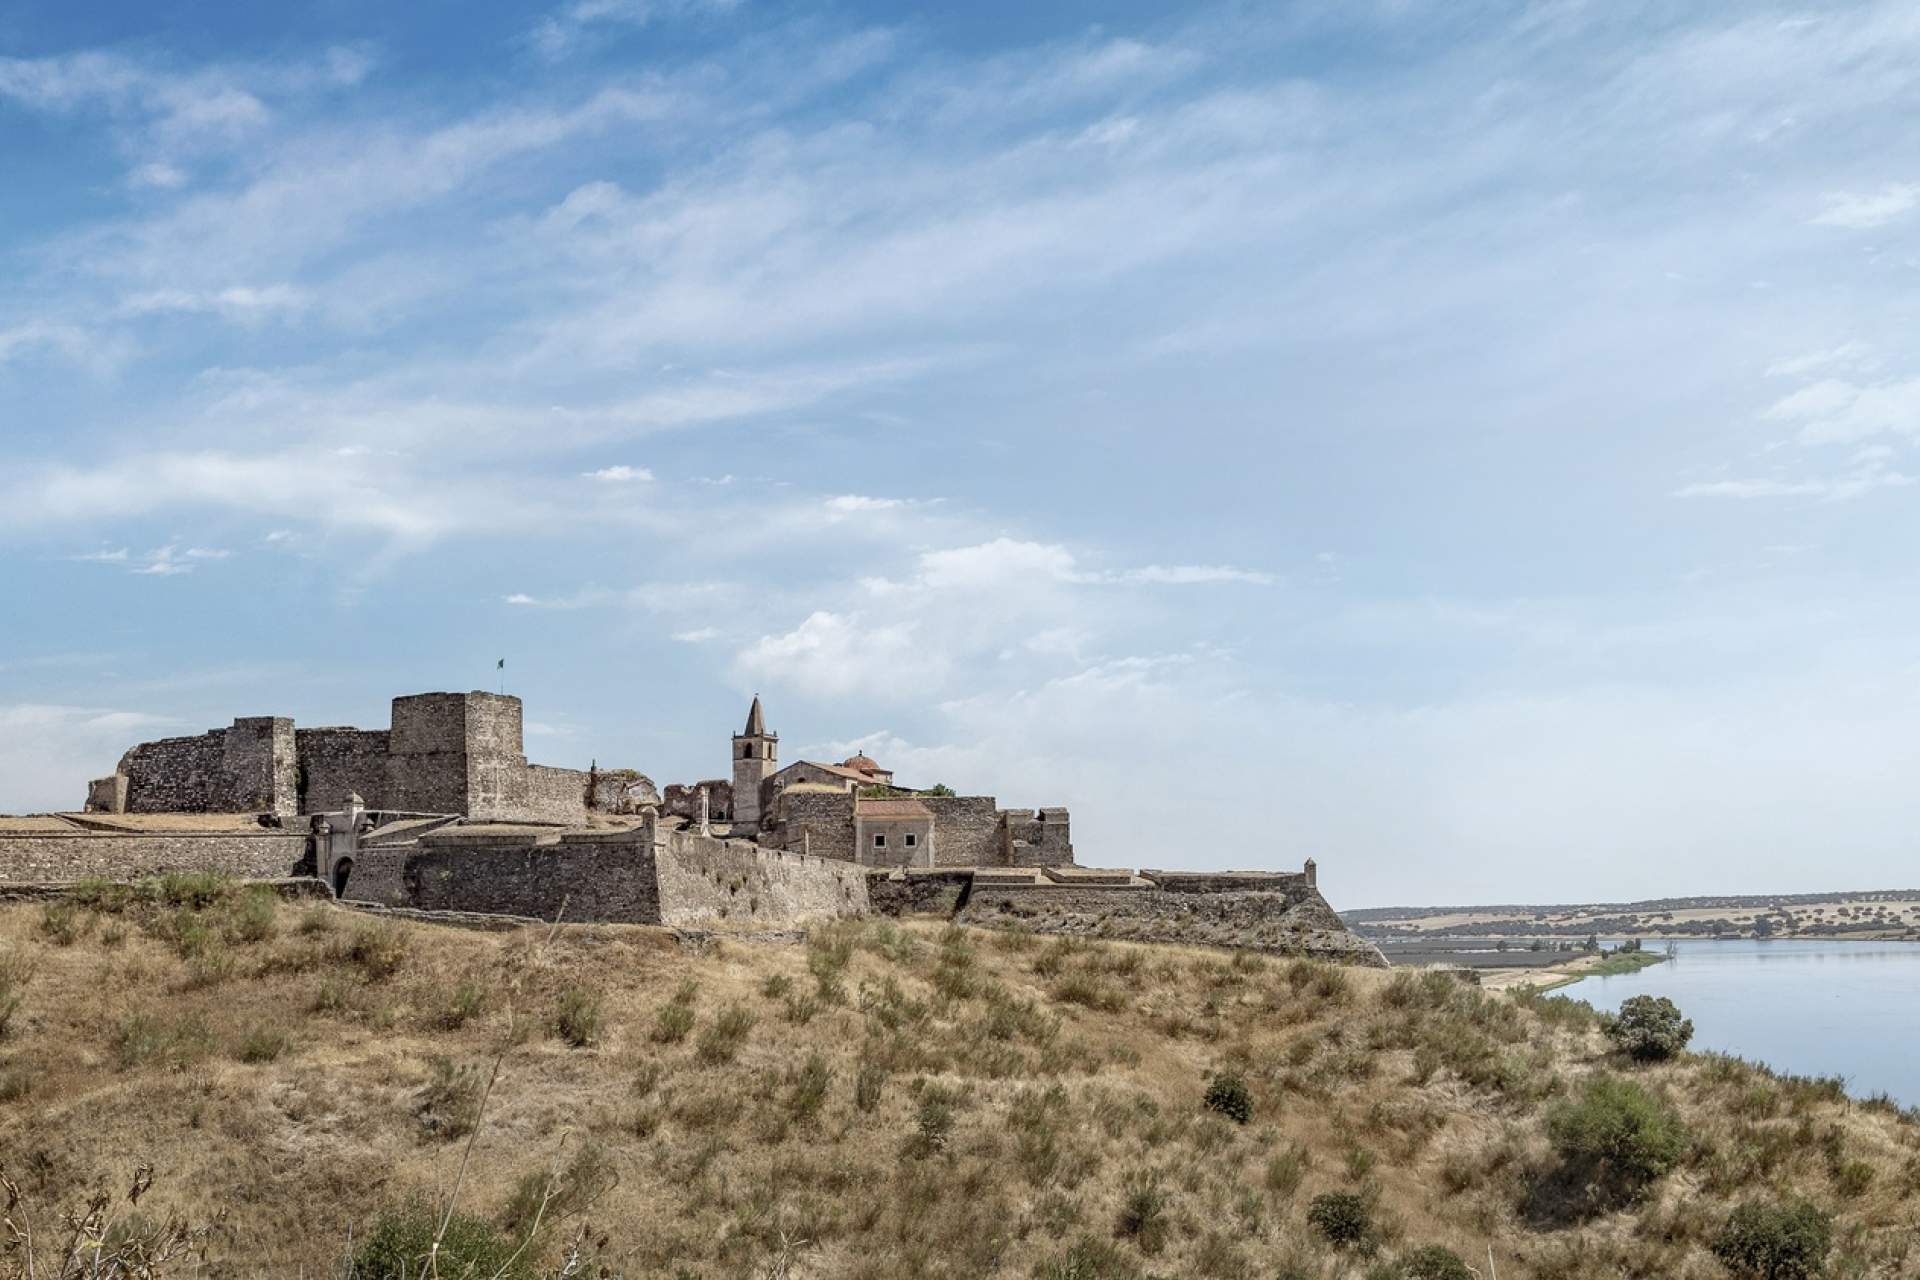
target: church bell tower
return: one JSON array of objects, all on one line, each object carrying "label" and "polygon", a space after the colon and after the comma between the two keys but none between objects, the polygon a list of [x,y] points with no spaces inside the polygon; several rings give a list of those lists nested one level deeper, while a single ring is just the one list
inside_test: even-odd
[{"label": "church bell tower", "polygon": [[754,834],[760,827],[762,782],[777,771],[777,734],[767,731],[760,700],[757,694],[753,700],[744,732],[732,738],[732,818],[735,834]]}]

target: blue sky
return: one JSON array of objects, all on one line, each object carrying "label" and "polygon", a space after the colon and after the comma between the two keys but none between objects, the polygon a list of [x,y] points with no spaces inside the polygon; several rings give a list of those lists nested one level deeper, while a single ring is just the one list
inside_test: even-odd
[{"label": "blue sky", "polygon": [[663,782],[716,774],[749,695],[762,692],[788,758],[870,751],[907,779],[1073,807],[1082,859],[1095,864],[1289,866],[1312,853],[1338,905],[1908,885],[1920,808],[1920,621],[1915,584],[1920,20],[1911,4],[1430,3],[808,6],[741,0],[581,0],[553,7],[332,2],[303,7],[0,4],[0,811],[72,807],[129,742],[263,713],[380,726],[393,693],[492,686],[503,654],[539,762],[638,766]]}]

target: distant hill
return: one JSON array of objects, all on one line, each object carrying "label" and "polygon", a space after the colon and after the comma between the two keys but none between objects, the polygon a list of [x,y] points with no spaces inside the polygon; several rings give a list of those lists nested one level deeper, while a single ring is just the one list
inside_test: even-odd
[{"label": "distant hill", "polygon": [[1507,904],[1365,908],[1340,913],[1353,930],[1374,939],[1443,934],[1506,937],[1638,936],[1643,937],[1761,937],[1920,938],[1920,890],[1876,890],[1804,894],[1714,895],[1586,904]]}]

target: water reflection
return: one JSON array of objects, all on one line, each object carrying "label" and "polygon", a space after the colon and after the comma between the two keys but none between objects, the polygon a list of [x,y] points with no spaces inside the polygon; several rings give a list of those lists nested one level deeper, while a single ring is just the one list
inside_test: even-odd
[{"label": "water reflection", "polygon": [[1673,960],[1634,973],[1584,979],[1561,992],[1610,1011],[1633,994],[1665,995],[1673,999],[1696,1024],[1693,1048],[1725,1051],[1798,1074],[1842,1076],[1856,1097],[1885,1091],[1906,1105],[1920,1105],[1920,943],[1797,940],[1678,941]]}]

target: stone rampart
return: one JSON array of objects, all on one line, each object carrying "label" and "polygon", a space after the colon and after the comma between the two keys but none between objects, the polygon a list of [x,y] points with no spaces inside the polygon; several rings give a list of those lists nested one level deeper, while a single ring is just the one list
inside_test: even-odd
[{"label": "stone rampart", "polygon": [[[186,812],[272,812],[286,816],[296,812],[298,779],[292,722],[283,718],[263,717],[236,720],[231,727],[191,737],[163,739],[134,746],[123,756],[115,773],[126,776],[124,811],[135,813]],[[89,788],[89,799],[96,797],[96,786]]]},{"label": "stone rampart", "polygon": [[969,869],[908,871],[903,873],[877,869],[868,871],[867,883],[868,895],[873,914],[891,916],[914,915],[933,915],[952,917],[959,909],[974,881],[974,873]]},{"label": "stone rampart", "polygon": [[717,839],[686,832],[670,833],[658,850],[660,923],[681,926],[717,921],[768,929],[867,913],[869,909],[866,872],[849,862],[757,846],[746,841]]},{"label": "stone rampart", "polygon": [[1000,862],[1010,866],[1069,866],[1074,859],[1070,835],[1070,817],[1066,808],[1048,808],[1039,810],[1005,810],[1000,813],[1002,846]]},{"label": "stone rampart", "polygon": [[584,771],[528,764],[524,769],[525,794],[513,803],[519,820],[577,824],[586,821],[589,775]]},{"label": "stone rampart", "polygon": [[390,793],[388,761],[391,735],[389,731],[333,726],[294,730],[300,778],[300,813],[330,812],[342,808],[351,794],[377,803]]},{"label": "stone rampart", "polygon": [[0,882],[67,882],[94,878],[128,880],[169,873],[210,871],[248,879],[274,879],[311,873],[310,847],[306,835],[264,831],[257,834],[113,834],[89,832],[62,834],[0,835]]},{"label": "stone rampart", "polygon": [[[426,910],[494,913],[552,919],[564,909],[564,920],[660,923],[658,888],[653,844],[636,830],[622,839],[585,837],[563,838],[551,843],[434,840],[399,854],[400,901],[370,896],[364,899]],[[384,864],[391,851],[380,850],[371,892],[389,893],[394,871]],[[359,886],[349,878],[347,895],[362,898]]]}]

